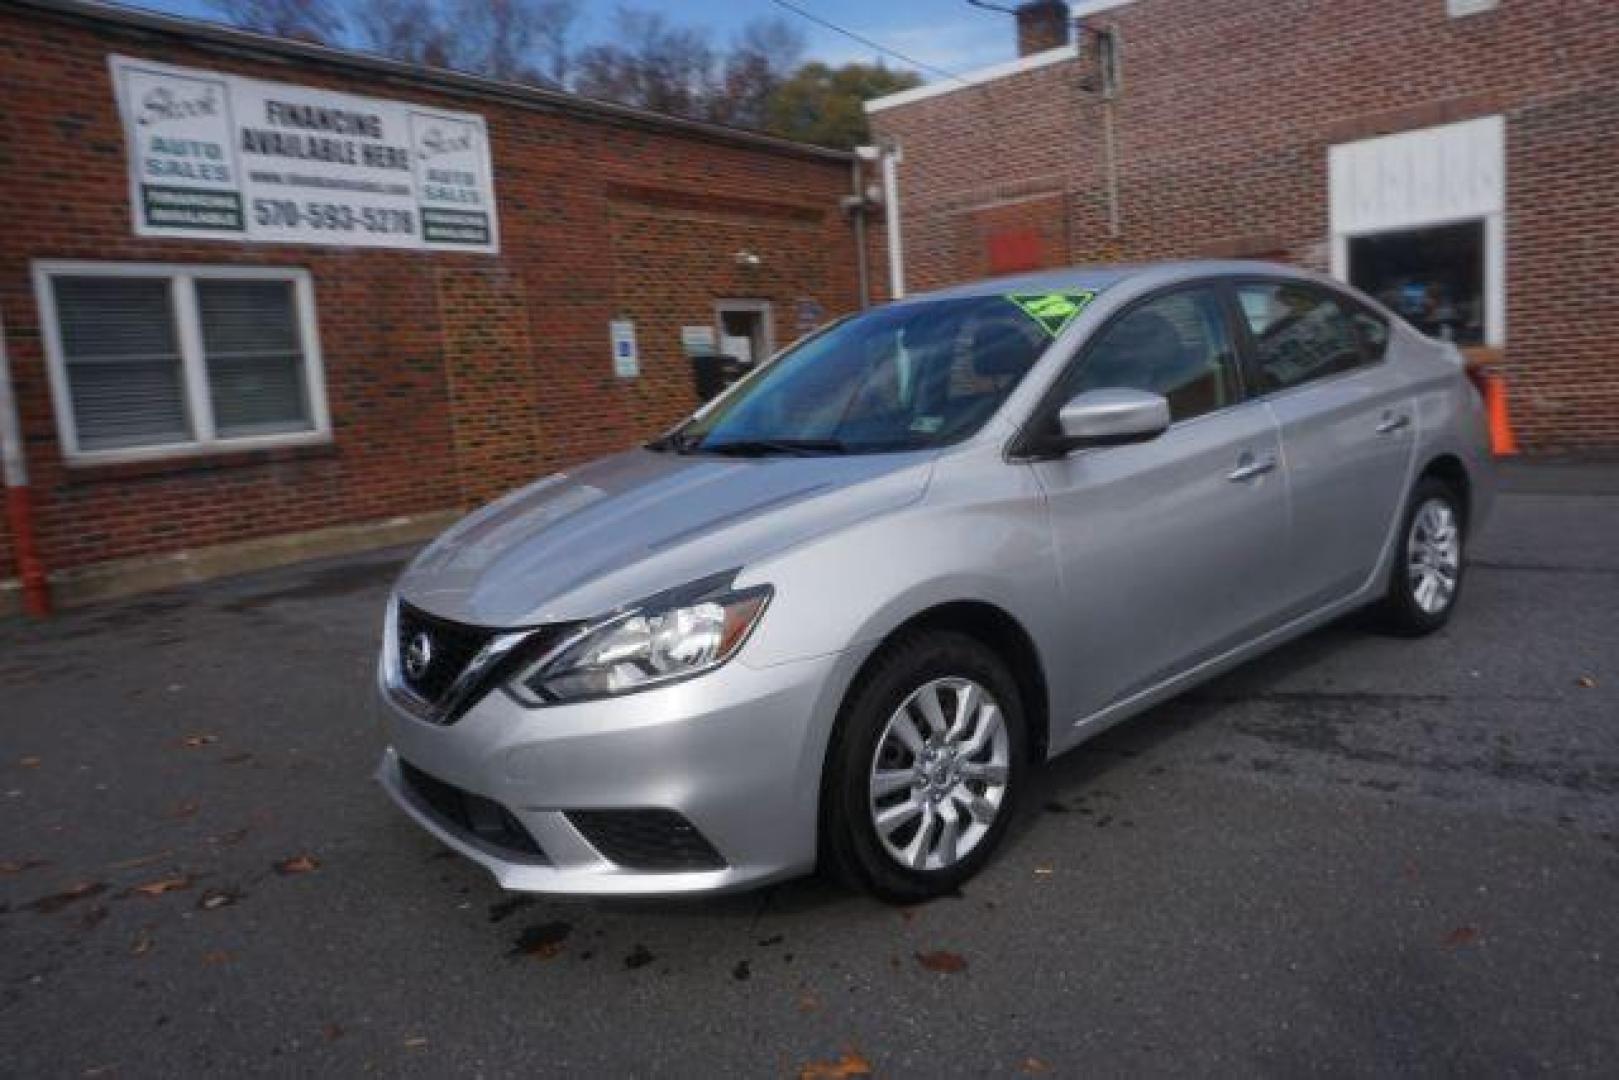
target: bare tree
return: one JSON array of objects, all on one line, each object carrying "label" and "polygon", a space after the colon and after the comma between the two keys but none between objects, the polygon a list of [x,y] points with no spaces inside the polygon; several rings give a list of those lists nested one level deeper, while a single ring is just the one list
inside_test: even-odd
[{"label": "bare tree", "polygon": [[212,4],[234,25],[268,34],[315,43],[332,43],[341,36],[344,22],[330,0],[211,0]]},{"label": "bare tree", "polygon": [[450,7],[451,30],[445,35],[449,48],[451,66],[495,78],[560,85],[567,79],[568,38],[579,13],[579,0],[452,0]]},{"label": "bare tree", "polygon": [[451,52],[448,36],[436,4],[429,0],[352,0],[351,16],[362,45],[374,52],[410,63],[441,67],[448,65]]},{"label": "bare tree", "polygon": [[706,35],[698,29],[673,26],[661,13],[628,8],[619,8],[617,42],[590,46],[576,57],[574,87],[579,93],[675,115],[697,117],[706,115],[714,92],[716,57]]},{"label": "bare tree", "polygon": [[720,122],[756,129],[766,126],[769,101],[798,66],[804,51],[804,36],[796,28],[780,19],[753,20],[742,28],[724,62],[723,74],[708,103],[707,112],[710,118]]}]

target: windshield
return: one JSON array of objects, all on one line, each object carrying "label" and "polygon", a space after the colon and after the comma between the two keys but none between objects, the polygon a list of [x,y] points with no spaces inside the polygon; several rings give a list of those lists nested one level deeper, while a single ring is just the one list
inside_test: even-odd
[{"label": "windshield", "polygon": [[969,437],[985,423],[1048,346],[1058,328],[1050,316],[1051,305],[1067,303],[1070,320],[1090,295],[1063,294],[1037,297],[982,296],[895,304],[854,317],[796,346],[744,381],[734,392],[653,447],[688,452],[754,454],[872,453],[942,446]]}]

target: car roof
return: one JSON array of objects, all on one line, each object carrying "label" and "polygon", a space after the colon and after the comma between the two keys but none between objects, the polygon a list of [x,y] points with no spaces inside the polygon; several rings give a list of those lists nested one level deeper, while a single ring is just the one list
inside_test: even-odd
[{"label": "car roof", "polygon": [[990,278],[911,295],[907,300],[936,300],[1004,295],[1010,293],[1046,293],[1078,290],[1100,292],[1132,278],[1151,276],[1155,281],[1166,284],[1181,280],[1228,275],[1258,274],[1313,280],[1313,274],[1285,264],[1243,260],[1176,260],[1147,263],[1079,266]]}]

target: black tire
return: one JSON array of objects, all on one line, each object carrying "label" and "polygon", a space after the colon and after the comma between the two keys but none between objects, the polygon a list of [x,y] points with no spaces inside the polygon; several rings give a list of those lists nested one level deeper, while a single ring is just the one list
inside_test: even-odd
[{"label": "black tire", "polygon": [[[890,903],[909,904],[954,893],[988,861],[1012,820],[1028,769],[1024,712],[1016,682],[999,656],[972,638],[949,630],[910,633],[885,645],[867,666],[846,697],[829,750],[823,775],[820,824],[822,868],[845,883]],[[886,850],[873,821],[872,771],[888,720],[918,689],[941,677],[970,679],[986,690],[1000,708],[1008,742],[1007,781],[997,812],[977,843],[952,866],[919,870],[903,865]]]},{"label": "black tire", "polygon": [[[1458,494],[1450,485],[1436,477],[1424,476],[1414,487],[1402,516],[1401,527],[1384,597],[1376,606],[1375,612],[1380,629],[1397,636],[1418,637],[1433,633],[1448,622],[1460,598],[1465,572],[1466,521],[1464,504]],[[1410,551],[1419,513],[1434,501],[1445,506],[1455,523],[1456,545],[1454,585],[1443,605],[1436,610],[1420,602],[1416,579],[1410,568]]]}]

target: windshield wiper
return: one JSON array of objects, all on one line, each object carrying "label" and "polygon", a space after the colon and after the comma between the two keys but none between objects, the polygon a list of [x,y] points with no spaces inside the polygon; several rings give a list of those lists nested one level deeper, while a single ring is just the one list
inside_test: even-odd
[{"label": "windshield wiper", "polygon": [[677,431],[650,441],[644,445],[647,449],[657,452],[665,452],[670,451],[682,455],[692,453],[701,440]]},{"label": "windshield wiper", "polygon": [[694,444],[691,449],[713,453],[740,456],[765,456],[769,455],[814,456],[849,453],[849,448],[837,439],[742,439],[712,443],[705,441]]}]

